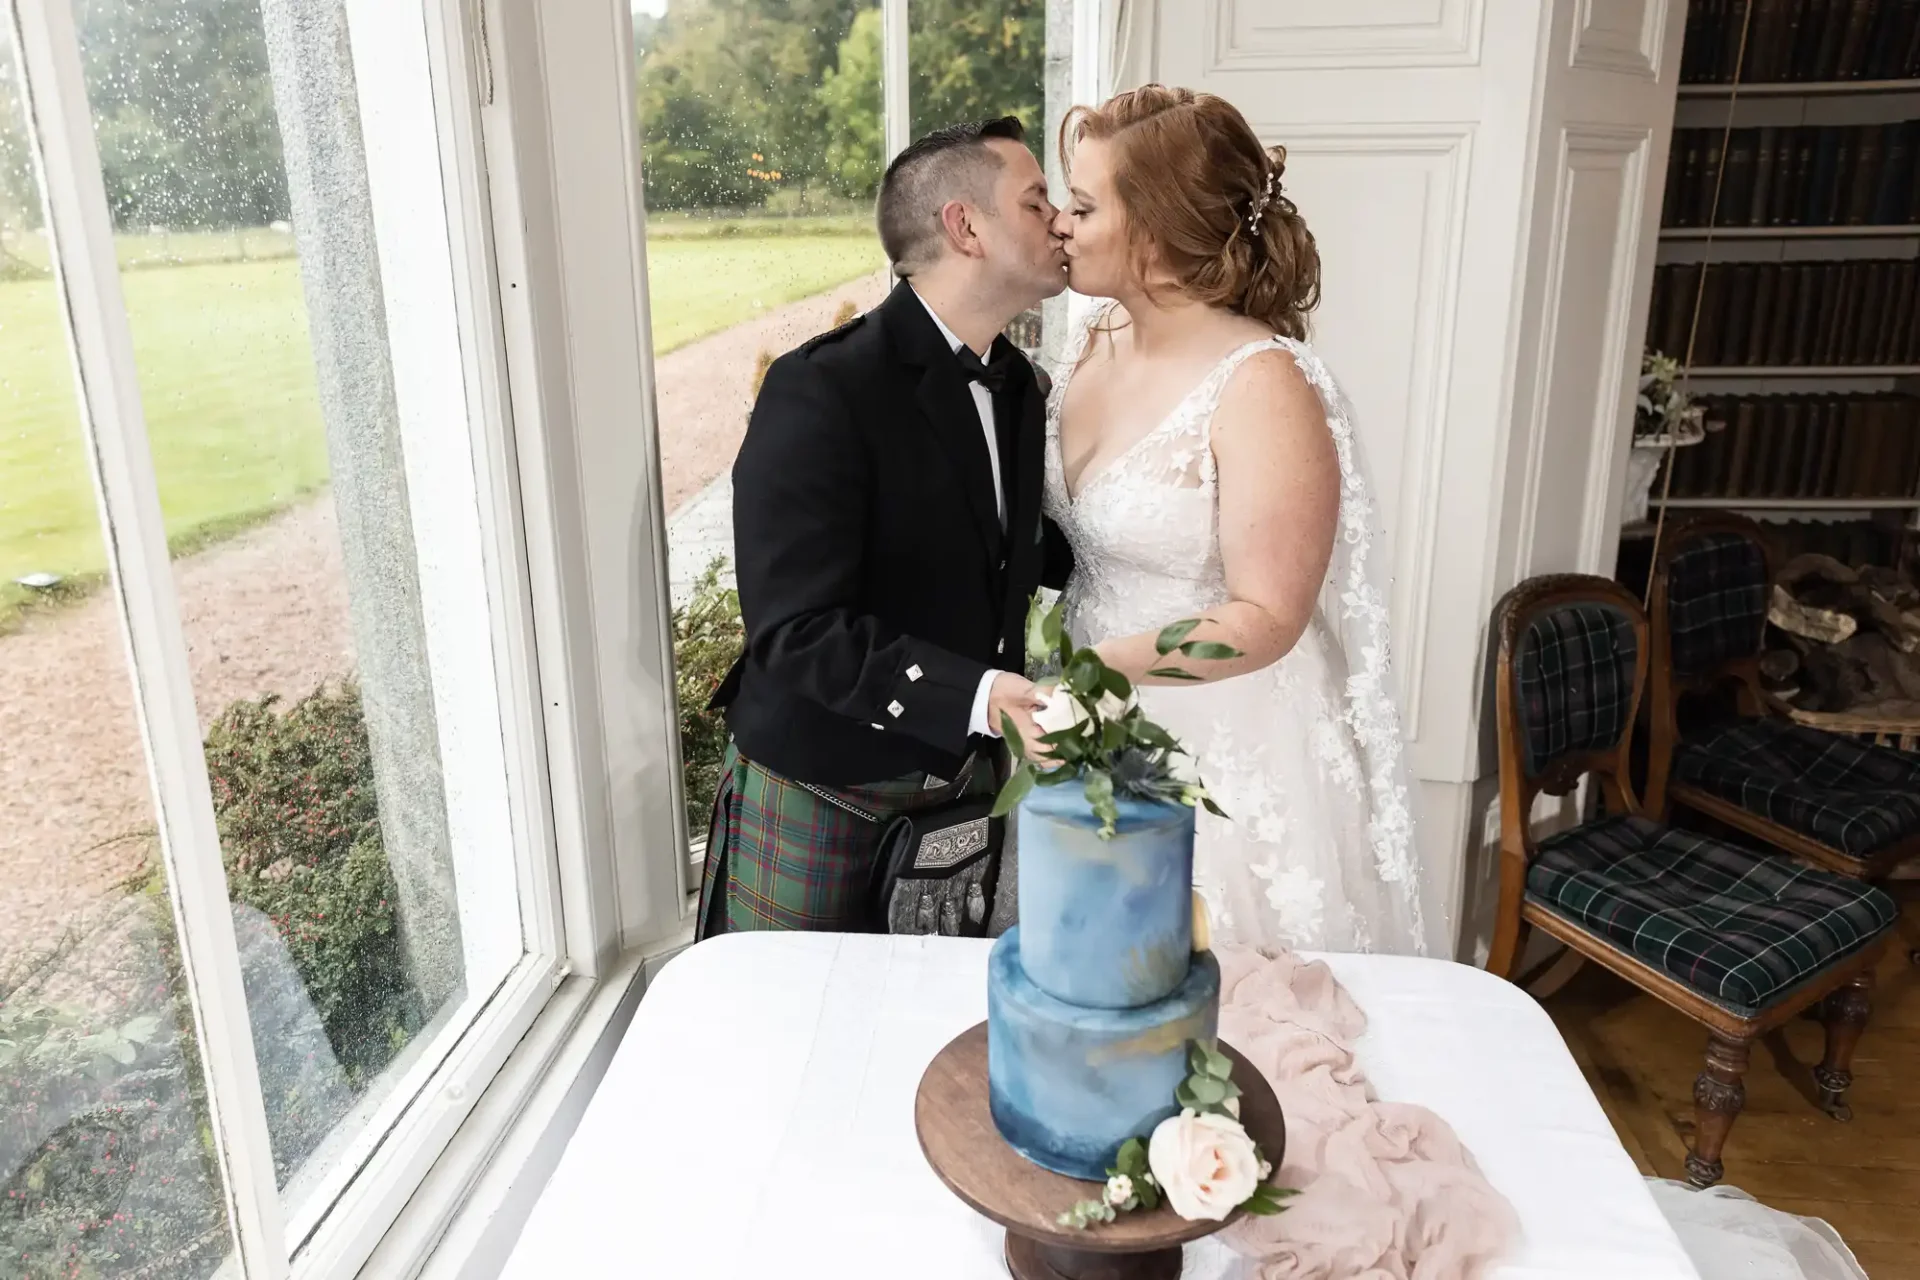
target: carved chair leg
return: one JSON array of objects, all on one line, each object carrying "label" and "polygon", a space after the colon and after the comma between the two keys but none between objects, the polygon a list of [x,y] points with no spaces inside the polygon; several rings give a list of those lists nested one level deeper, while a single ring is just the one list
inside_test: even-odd
[{"label": "carved chair leg", "polygon": [[1823,1011],[1826,1030],[1825,1056],[1814,1072],[1821,1109],[1835,1120],[1846,1122],[1852,1120],[1852,1111],[1843,1098],[1853,1079],[1850,1067],[1856,1046],[1870,1015],[1872,975],[1870,969],[1826,998]]},{"label": "carved chair leg", "polygon": [[1719,1183],[1725,1172],[1721,1156],[1727,1136],[1745,1101],[1743,1078],[1749,1066],[1751,1042],[1712,1034],[1709,1039],[1705,1067],[1694,1084],[1696,1127],[1693,1146],[1685,1162],[1688,1182],[1699,1189]]}]

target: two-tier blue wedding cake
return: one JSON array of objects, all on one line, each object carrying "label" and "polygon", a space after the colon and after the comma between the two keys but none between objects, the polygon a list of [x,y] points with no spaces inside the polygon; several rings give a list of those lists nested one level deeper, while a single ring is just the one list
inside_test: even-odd
[{"label": "two-tier blue wedding cake", "polygon": [[1188,1073],[1187,1043],[1216,1035],[1220,979],[1217,963],[1205,950],[1195,952],[1192,876],[1194,813],[1192,807],[1120,798],[1115,833],[1104,840],[1081,783],[1035,789],[1017,808],[1019,923],[994,945],[989,968],[989,1080],[992,1117],[1000,1133],[1021,1155],[1045,1168],[1077,1179],[1104,1180],[1121,1144],[1175,1113],[1174,1093]]}]

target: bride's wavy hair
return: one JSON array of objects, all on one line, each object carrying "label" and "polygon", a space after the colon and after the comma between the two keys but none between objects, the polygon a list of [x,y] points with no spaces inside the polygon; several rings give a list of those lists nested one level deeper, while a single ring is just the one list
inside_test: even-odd
[{"label": "bride's wavy hair", "polygon": [[1283,146],[1265,147],[1237,108],[1220,97],[1151,83],[1117,95],[1098,107],[1076,106],[1062,123],[1058,144],[1063,168],[1070,170],[1072,150],[1082,139],[1098,139],[1112,146],[1114,182],[1125,213],[1133,266],[1143,283],[1155,265],[1172,277],[1185,296],[1259,320],[1281,335],[1298,340],[1306,338],[1306,316],[1320,300],[1320,258],[1313,235],[1281,186],[1287,154]]}]

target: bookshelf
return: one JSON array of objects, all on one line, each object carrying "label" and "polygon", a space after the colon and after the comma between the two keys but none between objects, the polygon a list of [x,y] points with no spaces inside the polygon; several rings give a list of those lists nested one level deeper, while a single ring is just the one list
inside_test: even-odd
[{"label": "bookshelf", "polygon": [[1725,509],[1791,525],[1853,520],[1920,528],[1920,0],[1696,0],[1689,5],[1646,345],[1681,359],[1694,348],[1688,379],[1721,429],[1671,456],[1668,485],[1656,484],[1652,502],[1672,510]]},{"label": "bookshelf", "polygon": [[1894,224],[1890,225],[1770,226],[1663,227],[1660,232],[1661,240],[1737,240],[1842,239],[1887,238],[1920,236],[1920,225]]}]

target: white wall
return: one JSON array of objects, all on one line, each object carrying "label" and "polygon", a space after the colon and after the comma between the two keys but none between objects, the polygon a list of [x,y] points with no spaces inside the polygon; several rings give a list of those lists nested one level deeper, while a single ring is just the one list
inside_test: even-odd
[{"label": "white wall", "polygon": [[1116,80],[1122,87],[1154,80],[1215,92],[1237,103],[1266,141],[1289,148],[1285,185],[1321,244],[1324,296],[1313,339],[1351,397],[1395,552],[1394,631],[1426,855],[1456,878],[1453,900],[1464,902],[1465,959],[1482,943],[1490,864],[1479,850],[1485,810],[1494,793],[1486,628],[1493,603],[1518,580],[1544,571],[1612,572],[1619,496],[1672,114],[1684,5],[1667,0],[1134,0]]}]

